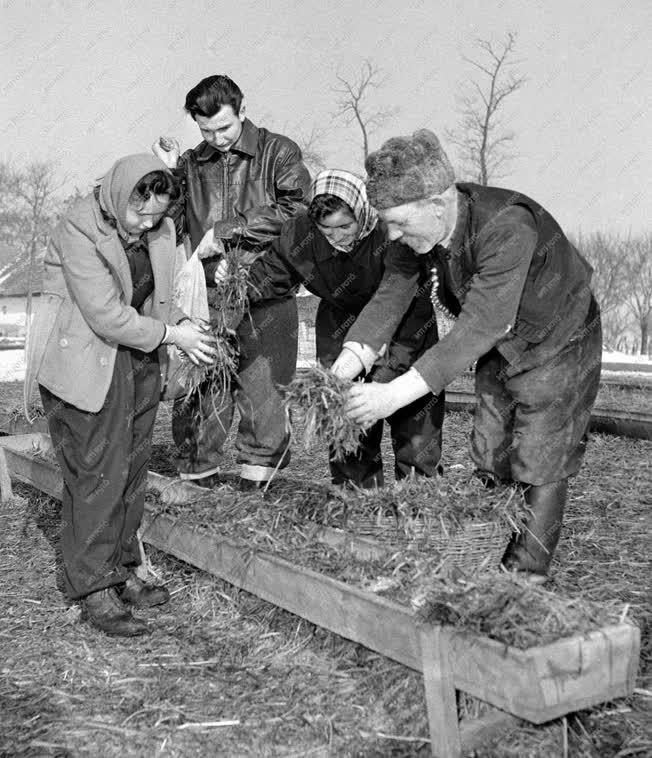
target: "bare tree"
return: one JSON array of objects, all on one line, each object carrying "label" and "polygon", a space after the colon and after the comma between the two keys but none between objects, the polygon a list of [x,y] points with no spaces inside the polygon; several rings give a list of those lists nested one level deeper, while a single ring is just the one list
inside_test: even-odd
[{"label": "bare tree", "polygon": [[648,233],[639,237],[629,240],[623,246],[623,255],[626,261],[627,283],[624,300],[625,304],[635,319],[640,333],[640,355],[647,354],[652,348],[650,341],[650,329],[652,322],[652,233]]},{"label": "bare tree", "polygon": [[397,113],[398,108],[377,108],[370,101],[373,95],[374,90],[378,90],[385,82],[380,77],[381,71],[370,60],[366,59],[356,79],[350,80],[338,74],[337,79],[340,85],[334,90],[339,96],[334,117],[344,117],[347,123],[355,122],[359,126],[362,137],[362,145],[364,160],[369,156],[369,135],[376,129],[384,124]]},{"label": "bare tree", "polygon": [[323,156],[322,147],[323,131],[313,127],[309,133],[300,133],[294,137],[301,150],[303,159],[312,177],[321,170],[327,167]]},{"label": "bare tree", "polygon": [[21,212],[20,204],[17,200],[15,192],[15,172],[9,163],[0,162],[0,238],[10,259],[1,261],[3,265],[15,259],[18,248],[22,246],[20,240],[23,229],[23,216]]},{"label": "bare tree", "polygon": [[486,185],[505,170],[507,164],[514,156],[512,147],[515,137],[514,132],[505,128],[499,116],[507,98],[519,90],[526,82],[525,77],[516,75],[510,70],[519,62],[512,60],[516,44],[516,35],[510,31],[504,41],[498,45],[483,39],[476,40],[477,54],[475,58],[462,57],[474,70],[473,74],[460,85],[460,92],[457,97],[458,127],[454,130],[446,130],[447,140],[458,147],[464,168],[477,183]]},{"label": "bare tree", "polygon": [[31,262],[35,260],[37,253],[45,248],[52,225],[56,216],[57,206],[56,195],[60,191],[62,184],[57,178],[52,164],[45,162],[36,162],[31,164],[23,171],[16,173],[15,178],[15,191],[17,199],[22,205],[24,217],[27,222],[23,239],[23,250]]},{"label": "bare tree", "polygon": [[603,342],[606,348],[616,350],[629,327],[629,314],[624,306],[625,294],[628,283],[628,276],[625,258],[623,254],[624,240],[616,234],[608,234],[598,232],[587,235],[580,234],[572,241],[593,268],[591,286],[601,309],[603,332]]},{"label": "bare tree", "polygon": [[0,166],[0,228],[5,242],[12,252],[11,270],[14,276],[34,271],[36,261],[43,255],[51,229],[56,220],[59,207],[58,193],[63,183],[58,178],[53,164],[46,162],[35,162],[22,169],[17,169],[4,161]]}]

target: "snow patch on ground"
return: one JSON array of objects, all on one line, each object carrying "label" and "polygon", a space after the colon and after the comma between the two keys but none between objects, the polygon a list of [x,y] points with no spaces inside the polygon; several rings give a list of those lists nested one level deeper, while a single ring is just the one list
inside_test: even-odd
[{"label": "snow patch on ground", "polygon": [[[18,349],[16,350],[0,350],[0,382],[5,381],[24,381],[25,371],[24,349]],[[648,356],[633,356],[625,353],[611,352],[605,352],[603,355],[603,363],[634,363],[648,366],[652,366],[652,359]],[[311,365],[309,364],[304,361],[305,365]],[[608,365],[604,367],[608,370]]]},{"label": "snow patch on ground", "polygon": [[23,381],[25,377],[25,353],[23,349],[17,349],[15,350],[0,350],[0,381],[8,382],[11,381]]},{"label": "snow patch on ground", "polygon": [[604,351],[603,354],[603,362],[639,363],[650,365],[652,364],[652,357],[648,355],[633,355],[631,354],[613,351],[608,352]]}]

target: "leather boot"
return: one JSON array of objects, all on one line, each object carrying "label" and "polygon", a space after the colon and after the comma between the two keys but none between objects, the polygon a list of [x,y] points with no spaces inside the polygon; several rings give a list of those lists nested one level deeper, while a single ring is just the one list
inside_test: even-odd
[{"label": "leather boot", "polygon": [[168,602],[170,598],[168,590],[164,587],[146,583],[133,573],[131,572],[120,593],[120,599],[124,602],[137,607],[151,607],[164,604]]},{"label": "leather boot", "polygon": [[529,486],[524,492],[525,500],[531,512],[527,519],[524,531],[513,537],[503,557],[502,564],[509,570],[527,572],[538,577],[546,576],[560,536],[564,509],[567,497],[568,479],[556,482]]},{"label": "leather boot", "polygon": [[85,618],[102,631],[109,635],[126,636],[136,636],[149,633],[150,629],[145,622],[132,616],[131,612],[122,604],[114,587],[111,587],[92,593],[82,599],[82,604]]}]

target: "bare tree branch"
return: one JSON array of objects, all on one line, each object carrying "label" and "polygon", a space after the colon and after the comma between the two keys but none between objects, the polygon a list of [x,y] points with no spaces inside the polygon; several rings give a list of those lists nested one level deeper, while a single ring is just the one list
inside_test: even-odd
[{"label": "bare tree branch", "polygon": [[16,169],[4,161],[0,166],[0,230],[3,240],[12,251],[11,269],[16,272],[34,268],[34,262],[43,256],[51,230],[56,220],[60,205],[58,195],[64,182],[57,177],[55,168],[52,164],[44,162],[35,162],[22,169]]},{"label": "bare tree branch", "polygon": [[624,296],[625,305],[635,319],[640,335],[640,354],[644,355],[652,351],[652,343],[650,343],[650,330],[652,326],[652,233],[648,233],[639,237],[627,240],[621,247],[620,254],[623,257],[627,280]]},{"label": "bare tree branch", "polygon": [[463,161],[468,171],[478,183],[485,185],[497,175],[499,167],[506,166],[513,156],[509,148],[515,138],[515,133],[502,130],[498,115],[507,98],[519,90],[526,82],[525,77],[510,73],[508,69],[517,63],[512,59],[516,42],[516,35],[510,32],[498,48],[489,41],[480,39],[475,43],[482,60],[462,56],[463,60],[474,69],[477,73],[461,85],[461,91],[457,98],[458,126],[456,130],[447,130],[447,140],[458,147]]},{"label": "bare tree branch", "polygon": [[312,176],[326,167],[326,164],[323,155],[322,141],[324,136],[324,130],[313,127],[309,133],[300,133],[295,136],[295,140],[301,149],[303,160],[309,171]]},{"label": "bare tree branch", "polygon": [[380,78],[380,69],[374,66],[370,60],[366,58],[356,80],[350,80],[338,74],[336,77],[340,85],[333,90],[339,95],[334,116],[344,118],[346,123],[356,123],[361,131],[363,154],[365,161],[369,153],[369,135],[373,130],[382,126],[391,118],[396,115],[397,108],[374,108],[368,101],[373,90],[377,90],[383,85],[385,80]]},{"label": "bare tree branch", "polygon": [[597,232],[587,235],[578,234],[572,241],[593,268],[593,274],[591,280],[591,288],[595,295],[601,309],[603,333],[603,343],[606,349],[619,350],[630,331],[631,321],[625,302],[626,292],[629,286],[629,276],[623,251],[630,243],[615,234]]}]

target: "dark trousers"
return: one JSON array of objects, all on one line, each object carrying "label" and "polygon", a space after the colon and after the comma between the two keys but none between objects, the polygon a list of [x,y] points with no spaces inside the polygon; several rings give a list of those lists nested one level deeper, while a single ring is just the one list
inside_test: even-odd
[{"label": "dark trousers", "polygon": [[216,408],[207,384],[188,399],[180,399],[175,402],[172,426],[173,438],[178,450],[177,467],[181,474],[213,473],[220,463],[223,446],[229,433],[236,403],[241,416],[236,440],[237,462],[244,465],[273,468],[286,466],[290,459],[289,444],[284,403],[277,386],[289,384],[296,369],[298,322],[296,300],[292,298],[251,307],[251,317],[245,316],[237,330],[240,352],[237,386],[222,408]]},{"label": "dark trousers", "polygon": [[104,405],[97,414],[83,411],[63,401],[40,385],[40,392],[53,444],[64,478],[61,541],[66,591],[73,600],[125,581],[129,567],[140,563],[136,532],[140,525],[144,508],[147,469],[151,453],[151,440],[160,393],[160,373],[157,352],[146,354],[120,346],[118,350],[112,379]]},{"label": "dark trousers", "polygon": [[539,485],[562,481],[578,472],[586,450],[591,412],[599,388],[602,348],[601,320],[598,306],[593,298],[584,324],[561,350],[548,360],[515,374],[509,374],[509,362],[494,348],[477,361],[475,382],[477,402],[471,439],[471,457],[477,468],[501,479]]},{"label": "dark trousers", "polygon": [[[442,471],[439,465],[442,446],[442,428],[445,404],[443,392],[436,396],[429,394],[402,408],[386,420],[390,427],[395,463],[395,479],[402,479],[411,475],[433,477]],[[379,420],[363,436],[358,452],[347,456],[341,461],[333,460],[331,451],[329,462],[332,480],[335,485],[350,482],[364,488],[383,486],[384,479],[381,448],[384,420]]]},{"label": "dark trousers", "polygon": [[[402,479],[411,475],[432,477],[441,472],[442,433],[445,405],[445,392],[436,395],[427,395],[400,409],[386,420],[390,427],[395,462],[394,469],[396,479]],[[410,307],[384,360],[370,372],[366,380],[387,383],[406,372],[416,359],[437,341],[437,330],[432,314],[432,307],[426,291]],[[382,486],[384,482],[381,448],[384,420],[379,420],[363,436],[358,451],[339,461],[334,461],[330,450],[329,463],[332,481],[336,484],[351,483],[364,488]],[[318,361],[326,366],[331,366],[341,350],[351,319],[349,315],[321,300],[316,321],[316,344]],[[422,327],[424,323],[432,324],[427,330]]]}]

